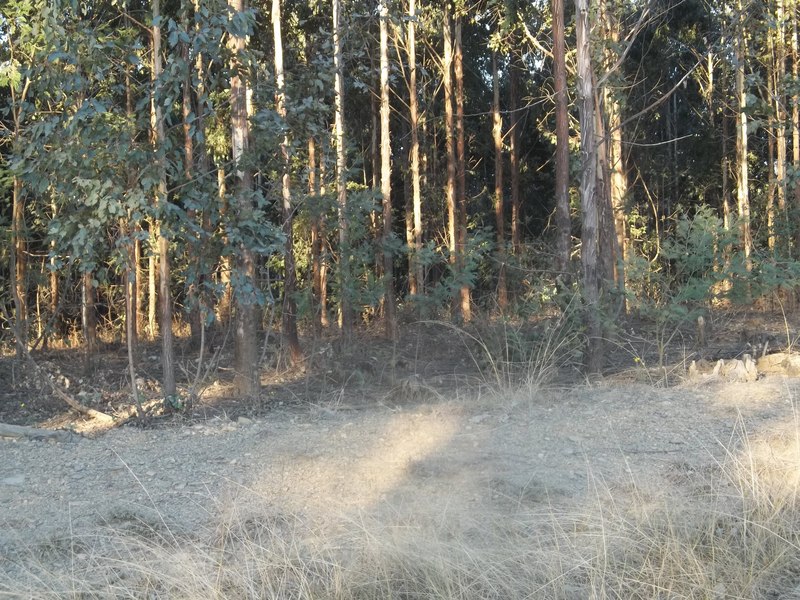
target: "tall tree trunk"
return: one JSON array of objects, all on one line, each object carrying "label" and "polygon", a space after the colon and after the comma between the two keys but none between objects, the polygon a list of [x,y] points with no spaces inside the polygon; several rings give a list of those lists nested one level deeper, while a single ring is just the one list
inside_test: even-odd
[{"label": "tall tree trunk", "polygon": [[[15,314],[14,332],[16,339],[16,357],[21,360],[26,356],[29,342],[28,325],[27,270],[27,230],[25,218],[25,199],[22,180],[15,174],[12,181],[12,207],[10,272],[11,278],[11,291]],[[14,124],[12,135],[12,147],[17,154],[22,152],[20,135],[22,126],[22,108],[27,99],[31,84],[31,80],[27,78],[19,94],[15,85],[9,85],[10,106]],[[9,46],[12,60],[15,60],[13,46]]]},{"label": "tall tree trunk", "polygon": [[575,0],[577,49],[577,89],[581,136],[581,149],[582,169],[580,191],[582,215],[582,233],[581,256],[583,276],[583,288],[587,343],[585,358],[587,372],[598,373],[603,369],[603,346],[599,299],[598,257],[598,211],[596,201],[596,171],[597,161],[596,150],[593,79],[591,56],[588,0]]},{"label": "tall tree trunk", "polygon": [[[49,313],[53,326],[57,321],[57,317],[59,310],[59,298],[60,294],[59,275],[55,253],[55,240],[50,243],[51,254],[49,262]],[[48,340],[51,336],[56,338],[55,333],[52,326],[50,330],[45,332],[44,345],[46,349]],[[57,207],[54,201],[51,205],[53,218],[57,217]]]},{"label": "tall tree trunk", "polygon": [[[239,248],[236,263],[237,279],[240,283],[235,290],[236,368],[234,384],[240,394],[255,398],[260,392],[257,335],[259,325],[257,297],[255,293],[256,279],[255,254],[251,248],[241,244]],[[241,164],[249,147],[248,90],[240,58],[246,47],[246,38],[242,36],[232,36],[231,45],[233,52],[231,68],[230,91],[231,99],[232,157],[235,164],[238,183],[233,207],[239,220],[245,221],[252,218],[253,207],[250,195],[253,187],[252,173]],[[245,8],[244,0],[229,0],[229,8],[234,15],[242,13]]]},{"label": "tall tree trunk", "polygon": [[148,324],[148,335],[151,340],[155,339],[158,333],[157,312],[158,314],[157,293],[158,270],[157,255],[158,224],[151,220],[150,227],[148,265],[148,308],[147,312]]},{"label": "tall tree trunk", "polygon": [[[328,307],[328,274],[329,270],[328,257],[331,253],[330,249],[330,245],[327,241],[327,235],[326,220],[321,212],[319,218],[319,234],[321,249],[319,283],[320,322],[323,328],[330,327]],[[316,187],[318,196],[321,200],[326,194],[326,180],[327,166],[325,152],[325,145],[321,143],[320,148],[318,164],[319,164],[319,173],[318,182]]]},{"label": "tall tree trunk", "polygon": [[520,130],[520,89],[520,71],[518,67],[516,54],[512,52],[509,68],[509,110],[510,114],[509,151],[512,214],[511,219],[511,241],[514,254],[519,257],[522,253],[521,230],[521,206],[520,183]]},{"label": "tall tree trunk", "polygon": [[17,359],[24,359],[24,351],[28,345],[28,317],[27,294],[27,241],[25,221],[25,209],[22,180],[15,176],[12,185],[12,233],[11,272],[13,279],[11,289],[14,300],[17,342]]},{"label": "tall tree trunk", "polygon": [[316,142],[314,137],[310,136],[308,142],[308,194],[313,200],[311,204],[311,238],[310,242],[311,264],[311,280],[314,316],[313,321],[315,334],[319,335],[323,326],[324,315],[322,314],[321,297],[321,271],[322,249],[321,224],[323,219],[321,213],[319,187],[317,175],[316,154]]},{"label": "tall tree trunk", "polygon": [[[127,217],[123,219],[120,227],[122,235],[125,239],[125,261],[123,273],[126,299],[125,306],[126,339],[128,348],[132,351],[138,346],[139,324],[139,304],[139,275],[137,247],[138,239],[135,235],[134,226],[131,222],[130,210]],[[130,140],[131,147],[135,145],[136,130],[132,87],[128,67],[126,67],[125,78],[126,104],[126,115],[131,129]],[[127,173],[128,189],[135,189],[137,173],[133,168],[129,168]]]},{"label": "tall tree trunk", "polygon": [[346,158],[344,109],[344,67],[342,53],[341,8],[341,0],[332,0],[334,51],[334,91],[335,113],[334,136],[336,148],[336,180],[339,234],[339,262],[340,316],[342,333],[346,342],[352,336],[352,312],[350,296],[351,292],[347,202],[346,177],[347,162]]},{"label": "tall tree trunk", "polygon": [[[218,282],[221,288],[220,296],[216,305],[216,319],[222,323],[229,324],[231,319],[233,306],[233,292],[231,282],[232,261],[228,255],[223,254],[219,257],[218,276]],[[217,167],[217,191],[218,209],[220,218],[224,217],[228,211],[228,202],[227,198],[228,190],[226,172],[224,166]]]},{"label": "tall tree trunk", "polygon": [[[195,144],[192,129],[197,116],[193,108],[192,71],[188,43],[181,43],[181,53],[186,65],[186,71],[182,86],[181,113],[182,119],[184,183],[188,186],[196,176]],[[193,239],[186,245],[191,255],[187,257],[190,265],[190,270],[194,270],[193,278],[186,291],[191,342],[193,346],[199,346],[201,335],[202,321],[200,301],[200,293],[203,261],[202,257],[201,240]],[[190,26],[190,4],[186,0],[182,0],[181,8],[183,25],[187,32]],[[198,218],[196,209],[191,209],[187,211],[189,220],[194,221]]]},{"label": "tall tree trunk", "polygon": [[736,135],[737,183],[737,204],[740,222],[740,244],[745,257],[745,266],[749,271],[752,267],[751,255],[752,247],[748,175],[749,171],[748,166],[747,97],[745,85],[745,68],[747,55],[744,26],[745,28],[742,2],[739,0],[738,4],[739,18],[738,29],[736,39],[736,66],[735,85],[738,108]]},{"label": "tall tree trunk", "polygon": [[[624,161],[622,133],[622,107],[618,92],[607,81],[603,89],[603,103],[606,126],[605,138],[608,176],[608,193],[613,231],[613,277],[617,287],[622,305],[623,313],[626,309],[624,295],[626,285],[625,274],[625,264],[627,245],[625,202],[628,191],[627,174]],[[605,47],[605,62],[607,70],[614,69],[619,57],[618,48],[620,39],[620,25],[619,16],[613,8],[609,10],[604,0],[600,7],[604,28],[605,39],[609,41]],[[620,71],[619,80],[624,77]],[[620,84],[626,84],[623,79]]]},{"label": "tall tree trunk", "polygon": [[556,267],[559,272],[565,273],[569,270],[571,241],[571,231],[569,197],[569,113],[567,89],[564,9],[564,0],[553,0],[553,36],[554,82],[556,121],[556,148],[555,167],[556,233],[557,237],[556,252]]},{"label": "tall tree trunk", "polygon": [[84,359],[87,370],[91,368],[93,356],[98,347],[97,332],[96,303],[96,292],[93,282],[93,275],[89,271],[82,273],[81,282],[81,315],[82,329],[84,340]]},{"label": "tall tree trunk", "polygon": [[776,228],[775,197],[777,189],[777,183],[775,171],[775,157],[777,122],[779,110],[778,106],[779,102],[776,96],[778,87],[777,78],[777,64],[775,50],[775,37],[770,29],[767,33],[767,58],[766,62],[767,80],[767,95],[764,101],[769,104],[774,112],[776,118],[767,122],[766,127],[768,143],[767,161],[768,167],[768,175],[767,196],[765,206],[765,210],[767,217],[767,242],[769,250],[774,253],[776,241]]},{"label": "tall tree trunk", "polygon": [[[792,164],[795,170],[800,170],[800,96],[795,91],[792,95],[792,112],[791,116],[792,128]],[[800,76],[800,53],[798,49],[797,0],[792,0],[790,13],[791,17],[791,66],[792,80],[796,82]],[[800,226],[796,223],[790,223],[787,228],[787,234],[792,230],[795,234],[795,253],[800,252]],[[795,180],[794,185],[793,212],[800,213],[800,186]]]},{"label": "tall tree trunk", "polygon": [[508,295],[506,277],[505,220],[504,209],[503,174],[503,147],[502,118],[500,110],[500,94],[499,75],[497,61],[497,52],[492,52],[492,59],[493,101],[492,106],[493,129],[492,129],[495,154],[494,165],[495,171],[494,206],[497,252],[496,252],[498,267],[497,298],[498,306],[501,311],[505,311],[508,305]]},{"label": "tall tree trunk", "polygon": [[389,14],[387,0],[379,0],[380,54],[380,83],[381,91],[380,95],[381,103],[380,113],[381,129],[381,187],[383,210],[383,233],[382,237],[384,276],[384,294],[385,328],[387,337],[394,340],[397,335],[397,323],[393,273],[393,254],[391,248],[392,238],[391,167],[390,114],[389,67],[388,50],[388,26]]},{"label": "tall tree trunk", "polygon": [[[287,130],[281,144],[281,150],[283,161],[282,188],[282,209],[284,238],[286,238],[284,256],[285,271],[282,328],[290,351],[292,362],[297,365],[304,359],[298,336],[295,295],[296,291],[296,273],[293,238],[293,214],[290,184],[290,157],[289,153],[290,143]],[[281,24],[281,13],[280,0],[272,0],[272,16],[274,39],[274,55],[276,82],[276,111],[285,124],[287,114]]]},{"label": "tall tree trunk", "polygon": [[[466,156],[464,122],[464,87],[463,64],[462,25],[462,15],[457,15],[455,22],[454,61],[456,119],[457,210],[458,219],[457,228],[457,252],[459,269],[464,280],[466,265],[467,237],[467,218],[468,214],[466,192]],[[461,313],[464,321],[469,322],[471,318],[471,297],[469,285],[464,281],[460,287]]]},{"label": "tall tree trunk", "polygon": [[[159,285],[158,296],[161,321],[162,353],[162,384],[164,396],[168,397],[176,395],[176,385],[173,346],[172,317],[172,302],[170,284],[170,270],[169,243],[163,227],[158,227],[158,261]],[[152,0],[153,20],[152,33],[153,55],[153,93],[151,107],[151,124],[154,136],[154,147],[157,154],[164,150],[166,139],[160,93],[160,80],[162,73],[160,11],[160,0]],[[156,206],[161,219],[166,217],[167,191],[166,169],[161,158],[158,169],[159,181],[156,196]]]},{"label": "tall tree trunk", "polygon": [[777,0],[776,13],[777,36],[776,43],[776,69],[775,108],[777,120],[776,135],[776,146],[777,214],[776,224],[777,228],[777,236],[776,241],[779,255],[789,256],[788,240],[786,228],[787,158],[786,121],[787,117],[785,88],[786,82],[786,52],[784,0]]},{"label": "tall tree trunk", "polygon": [[[453,277],[458,278],[462,275],[458,270],[459,266],[457,243],[457,229],[456,154],[454,134],[453,91],[453,54],[452,27],[449,1],[444,7],[443,40],[444,38],[443,67],[443,80],[445,111],[445,138],[447,162],[446,200],[448,215],[448,237],[449,261]],[[460,297],[452,296],[452,311],[454,319],[462,319]]]},{"label": "tall tree trunk", "polygon": [[409,69],[409,107],[411,136],[410,159],[410,174],[412,186],[413,220],[413,242],[409,270],[411,295],[424,294],[424,272],[420,256],[423,242],[422,207],[420,169],[419,122],[416,47],[416,0],[409,0],[409,18],[407,28],[407,50]]}]

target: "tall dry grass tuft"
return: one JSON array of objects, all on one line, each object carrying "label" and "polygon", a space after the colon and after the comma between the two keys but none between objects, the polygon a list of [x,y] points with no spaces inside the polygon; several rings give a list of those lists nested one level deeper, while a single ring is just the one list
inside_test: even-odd
[{"label": "tall dry grass tuft", "polygon": [[477,372],[483,384],[501,393],[534,392],[551,383],[562,373],[569,371],[574,374],[581,367],[581,331],[571,319],[568,313],[560,316],[544,319],[535,324],[505,319],[476,320],[470,328],[461,327],[445,322],[434,323],[453,331],[461,341],[470,361]]}]

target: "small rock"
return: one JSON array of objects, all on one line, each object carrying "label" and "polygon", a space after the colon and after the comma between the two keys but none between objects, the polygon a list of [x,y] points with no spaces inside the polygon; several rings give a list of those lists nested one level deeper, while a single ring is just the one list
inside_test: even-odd
[{"label": "small rock", "polygon": [[474,424],[478,424],[485,420],[489,417],[489,414],[485,413],[482,414],[473,416],[469,419],[470,423]]},{"label": "small rock", "polygon": [[5,485],[14,486],[23,485],[25,481],[25,477],[22,473],[8,477],[4,478],[0,480],[0,484]]},{"label": "small rock", "polygon": [[247,425],[251,425],[253,422],[252,420],[246,417],[241,416],[237,418],[237,422],[238,424],[243,426]]},{"label": "small rock", "polygon": [[800,355],[789,355],[783,363],[785,368],[786,374],[790,376],[795,376],[800,375]]}]

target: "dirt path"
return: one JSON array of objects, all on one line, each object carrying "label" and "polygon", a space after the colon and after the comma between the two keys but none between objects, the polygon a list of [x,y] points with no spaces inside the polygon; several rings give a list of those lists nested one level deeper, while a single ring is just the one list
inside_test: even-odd
[{"label": "dirt path", "polygon": [[512,397],[448,398],[409,406],[351,409],[335,406],[275,411],[260,419],[231,421],[218,418],[199,424],[144,430],[129,427],[70,443],[0,440],[0,557],[14,557],[54,547],[106,527],[135,531],[145,525],[181,537],[229,519],[267,512],[279,520],[289,515],[323,531],[338,524],[343,514],[356,521],[366,515],[385,523],[424,522],[446,519],[464,523],[490,515],[513,515],[521,511],[568,507],[591,501],[599,485],[623,495],[629,490],[702,485],[702,472],[719,465],[745,429],[751,439],[765,438],[794,424],[798,381],[776,378],[745,384],[712,383],[657,389],[646,385],[609,383]]}]

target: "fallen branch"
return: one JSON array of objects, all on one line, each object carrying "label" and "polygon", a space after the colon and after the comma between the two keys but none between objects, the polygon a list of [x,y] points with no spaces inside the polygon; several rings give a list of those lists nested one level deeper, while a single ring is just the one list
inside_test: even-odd
[{"label": "fallen branch", "polygon": [[61,442],[70,441],[76,438],[76,434],[66,430],[52,430],[44,429],[0,423],[0,438],[11,438],[18,439],[22,438],[34,440],[53,440]]}]

